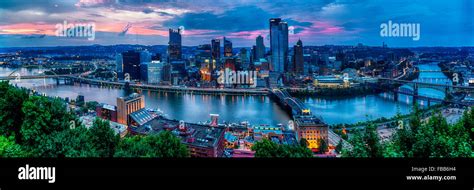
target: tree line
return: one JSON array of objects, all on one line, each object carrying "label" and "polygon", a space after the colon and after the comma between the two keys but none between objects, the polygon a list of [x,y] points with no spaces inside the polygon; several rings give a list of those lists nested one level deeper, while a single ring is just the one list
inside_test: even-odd
[{"label": "tree line", "polygon": [[181,143],[180,139],[169,132],[162,132],[156,135],[138,136],[129,136],[122,138],[110,128],[109,122],[98,118],[94,121],[91,127],[87,128],[82,124],[76,114],[69,110],[66,102],[58,98],[54,98],[29,94],[28,90],[23,88],[16,88],[5,81],[0,83],[0,157],[190,157],[185,145]]}]

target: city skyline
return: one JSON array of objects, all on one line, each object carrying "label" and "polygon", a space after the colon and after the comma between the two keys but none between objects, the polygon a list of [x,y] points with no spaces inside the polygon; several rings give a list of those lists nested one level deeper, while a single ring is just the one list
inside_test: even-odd
[{"label": "city skyline", "polygon": [[[384,43],[394,47],[443,46],[472,46],[474,42],[471,37],[474,27],[471,10],[474,4],[469,1],[460,1],[446,4],[441,1],[428,2],[416,1],[404,2],[392,1],[388,2],[364,1],[332,1],[264,2],[246,1],[230,2],[220,1],[211,3],[203,0],[198,2],[170,1],[150,1],[146,3],[138,1],[84,0],[54,1],[1,1],[0,17],[4,18],[0,23],[0,47],[70,46],[99,44],[104,45],[129,44],[154,45],[166,45],[168,41],[168,28],[183,28],[183,46],[193,46],[209,43],[212,39],[225,37],[232,41],[234,47],[252,47],[258,34],[263,36],[265,45],[269,47],[269,18],[281,18],[287,22],[290,30],[289,46],[294,45],[299,38],[307,45],[353,45],[360,43],[375,46]],[[385,38],[380,36],[380,25],[390,20],[402,23],[419,23],[421,27],[421,39],[415,42],[409,38]],[[92,22],[96,24],[95,39],[90,41],[85,38],[67,38],[55,36],[55,25],[65,21],[72,23],[85,23]]]}]

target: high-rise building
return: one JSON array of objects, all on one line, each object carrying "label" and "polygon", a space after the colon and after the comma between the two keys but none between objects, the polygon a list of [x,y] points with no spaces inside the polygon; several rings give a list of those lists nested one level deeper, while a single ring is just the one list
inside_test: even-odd
[{"label": "high-rise building", "polygon": [[118,75],[117,77],[120,76],[123,71],[123,59],[122,54],[116,54],[116,71]]},{"label": "high-rise building", "polygon": [[139,80],[141,79],[140,72],[140,53],[139,53],[135,51],[128,51],[122,53],[123,63],[123,73],[122,78],[128,79],[131,80]]},{"label": "high-rise building", "polygon": [[232,52],[232,42],[228,40],[224,37],[223,39],[224,43],[224,57],[232,57],[233,53]]},{"label": "high-rise building", "polygon": [[265,54],[265,47],[263,38],[260,34],[256,39],[256,43],[255,56],[255,60],[260,60],[258,59],[264,58]]},{"label": "high-rise building", "polygon": [[303,49],[303,45],[301,40],[298,40],[298,41],[295,46],[294,44],[293,51],[293,72],[299,74],[303,74],[304,72],[304,62]]},{"label": "high-rise building", "polygon": [[274,72],[282,73],[287,70],[288,66],[288,24],[280,19],[282,18],[271,18],[270,21],[270,45],[271,59],[272,67]]},{"label": "high-rise building", "polygon": [[181,33],[180,29],[169,29],[169,34],[168,53],[168,59],[171,60],[180,60],[182,57],[182,40]]},{"label": "high-rise building", "polygon": [[145,108],[145,103],[144,96],[136,93],[134,93],[126,97],[118,97],[117,100],[117,122],[122,124],[129,125],[129,116],[130,114],[139,110]]},{"label": "high-rise building", "polygon": [[211,43],[212,49],[212,59],[217,60],[221,59],[220,58],[220,39],[212,39]]},{"label": "high-rise building", "polygon": [[256,45],[253,45],[251,49],[250,58],[250,63],[252,64],[260,59],[257,58],[256,49],[257,49]]},{"label": "high-rise building", "polygon": [[152,61],[148,64],[147,73],[148,75],[147,80],[148,84],[155,84],[159,83],[162,79],[163,63],[159,61]]},{"label": "high-rise building", "polygon": [[242,67],[243,66],[248,64],[249,60],[248,61],[248,56],[247,49],[245,48],[241,48],[239,54]]}]

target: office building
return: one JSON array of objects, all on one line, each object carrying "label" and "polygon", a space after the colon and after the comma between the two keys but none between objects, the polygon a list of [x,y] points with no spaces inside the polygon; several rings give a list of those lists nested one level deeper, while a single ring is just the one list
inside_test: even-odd
[{"label": "office building", "polygon": [[294,44],[293,51],[292,61],[293,65],[293,72],[297,74],[304,74],[304,62],[303,49],[303,45],[301,40],[298,40],[298,41],[295,46]]},{"label": "office building", "polygon": [[173,60],[180,60],[182,57],[182,40],[181,33],[180,29],[169,29],[169,34],[168,53],[168,58],[170,61]]},{"label": "office building", "polygon": [[120,76],[123,71],[123,59],[122,54],[116,54],[116,67],[117,77]]},{"label": "office building", "polygon": [[263,37],[259,35],[256,39],[255,57],[255,60],[260,60],[258,59],[264,58],[265,54],[265,48],[264,41]]},{"label": "office building", "polygon": [[233,56],[232,49],[233,51],[232,42],[228,40],[224,37],[223,39],[224,43],[224,57],[231,57]]},{"label": "office building", "polygon": [[138,52],[132,51],[129,51],[122,53],[123,63],[123,74],[121,78],[132,80],[140,80],[141,76],[140,75],[140,55]]},{"label": "office building", "polygon": [[212,59],[215,60],[219,60],[220,58],[221,53],[220,46],[220,39],[214,39],[211,41],[212,51]]},{"label": "office building", "polygon": [[281,73],[287,71],[288,65],[288,24],[284,22],[279,18],[271,18],[270,21],[270,48],[272,68],[274,72]]},{"label": "office building", "polygon": [[160,61],[152,61],[148,64],[147,71],[147,83],[150,84],[157,84],[161,82],[162,80],[163,66],[165,65]]}]

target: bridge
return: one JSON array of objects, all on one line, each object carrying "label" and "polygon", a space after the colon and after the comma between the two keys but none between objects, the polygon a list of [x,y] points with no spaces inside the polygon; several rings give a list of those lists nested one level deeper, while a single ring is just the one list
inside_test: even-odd
[{"label": "bridge", "polygon": [[31,75],[23,76],[17,73],[13,72],[8,76],[4,76],[0,77],[0,81],[13,80],[18,81],[24,79],[44,79],[51,78],[56,79],[56,84],[59,85],[61,80],[64,81],[64,84],[68,84],[72,83],[72,81],[70,77],[80,76],[80,74],[74,74],[56,75]]},{"label": "bridge", "polygon": [[[403,94],[407,95],[412,96],[414,100],[413,103],[415,103],[417,99],[426,100],[429,106],[431,102],[443,102],[461,105],[468,106],[472,105],[472,103],[461,101],[465,96],[459,97],[454,96],[454,94],[462,94],[474,92],[474,87],[466,86],[461,86],[453,85],[449,79],[447,79],[445,84],[440,83],[436,83],[428,82],[432,79],[419,79],[412,81],[395,79],[385,78],[378,78],[379,82],[383,84],[387,84],[391,86],[397,86],[391,90],[394,94],[394,99],[398,101],[398,94]],[[420,94],[419,91],[420,88],[429,88],[437,90],[444,93],[447,96],[452,96],[455,98],[449,101],[443,98],[432,97]]]},{"label": "bridge", "polygon": [[[168,92],[185,93],[194,94],[192,93],[199,94],[218,94],[239,95],[268,95],[268,89],[235,89],[225,88],[221,89],[211,88],[184,87],[180,86],[158,85],[136,84],[128,83],[129,87],[134,89],[141,90],[147,90]],[[110,86],[120,88],[125,88],[127,82],[108,81],[95,79],[86,78],[78,76],[67,76],[75,82],[84,83],[93,85],[104,86]]]},{"label": "bridge", "polygon": [[292,116],[303,115],[311,115],[311,112],[309,108],[302,102],[297,98],[292,97],[286,90],[282,89],[272,89],[270,92],[271,98],[275,99],[275,101],[279,104],[289,112],[290,112]]}]

